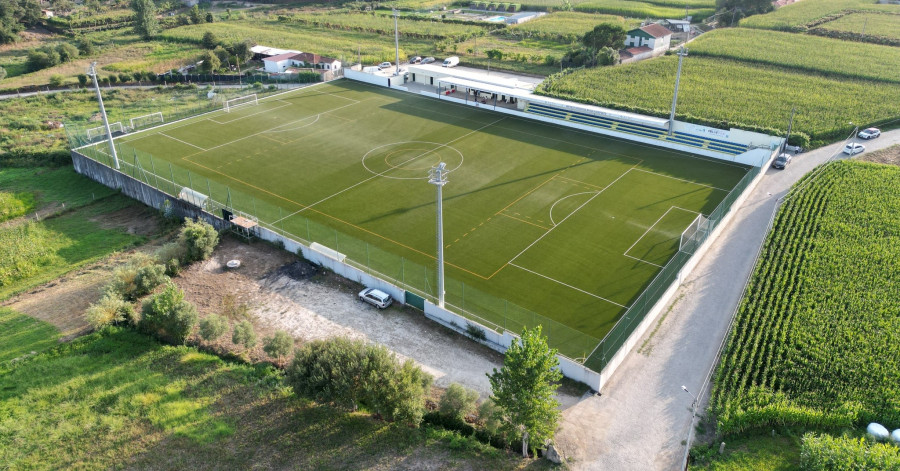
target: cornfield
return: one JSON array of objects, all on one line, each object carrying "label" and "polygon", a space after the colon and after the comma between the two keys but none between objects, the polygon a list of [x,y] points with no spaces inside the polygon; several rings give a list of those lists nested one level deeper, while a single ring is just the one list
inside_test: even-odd
[{"label": "cornfield", "polygon": [[741,305],[716,375],[712,406],[722,435],[775,426],[801,426],[811,428],[841,428],[875,420],[892,428],[900,426],[900,276],[900,202],[895,193],[900,184],[900,168],[842,160],[828,165],[818,175],[802,180],[779,211]]},{"label": "cornfield", "polygon": [[740,21],[740,26],[744,27],[798,32],[805,31],[809,24],[825,19],[832,15],[840,14],[846,10],[896,11],[896,7],[888,4],[879,4],[866,0],[816,0],[809,2],[797,2],[780,8],[774,12],[768,14],[750,16]]}]

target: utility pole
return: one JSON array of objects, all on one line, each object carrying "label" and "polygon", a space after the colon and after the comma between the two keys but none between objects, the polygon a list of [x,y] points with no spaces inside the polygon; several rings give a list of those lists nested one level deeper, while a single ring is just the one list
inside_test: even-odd
[{"label": "utility pole", "polygon": [[97,78],[96,69],[95,71],[96,62],[92,62],[87,73],[92,77],[96,93],[103,122],[106,132],[108,140],[109,149],[114,162],[115,169],[120,169],[119,161],[117,155],[114,143],[112,137],[107,115],[105,110]]},{"label": "utility pole", "polygon": [[447,182],[446,174],[447,172],[445,163],[441,162],[437,166],[432,168],[429,173],[429,183],[436,186],[436,221],[437,257],[437,284],[438,304],[443,309],[445,292],[444,287],[444,257],[443,234],[442,209],[442,188]]},{"label": "utility pole", "polygon": [[788,128],[786,137],[784,141],[784,143],[779,151],[780,154],[784,149],[784,147],[788,145],[788,141],[790,137],[792,131],[792,127],[794,119],[795,112],[796,110],[796,106],[793,106],[792,109]]},{"label": "utility pole", "polygon": [[400,75],[400,67],[399,44],[398,21],[399,12],[395,9],[393,9],[393,13],[395,26],[395,39],[396,61],[396,75]]},{"label": "utility pole", "polygon": [[670,116],[668,134],[669,136],[673,135],[673,129],[675,117],[679,87],[683,58],[688,55],[688,51],[682,45],[677,55],[679,56],[675,87]]}]

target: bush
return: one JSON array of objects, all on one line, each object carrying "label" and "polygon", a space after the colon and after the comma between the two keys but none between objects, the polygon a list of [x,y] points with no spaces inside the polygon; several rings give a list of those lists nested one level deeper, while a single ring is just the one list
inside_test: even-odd
[{"label": "bush", "polygon": [[80,52],[77,47],[69,43],[61,43],[57,45],[56,50],[59,55],[60,63],[68,62],[78,57]]},{"label": "bush", "polygon": [[819,435],[808,433],[802,437],[800,460],[800,469],[807,471],[830,471],[878,469],[879,470],[900,469],[900,449],[892,445],[879,443],[869,444],[864,438],[834,437],[825,434]]},{"label": "bush", "polygon": [[168,280],[166,273],[166,267],[160,264],[153,263],[142,267],[137,270],[134,281],[135,289],[132,295],[135,299],[150,293],[158,286]]},{"label": "bush", "polygon": [[136,317],[134,307],[129,303],[111,293],[107,293],[96,303],[91,305],[85,312],[85,318],[95,331],[107,325],[128,321],[133,322]]},{"label": "bush", "polygon": [[245,320],[235,325],[232,337],[232,342],[236,345],[240,345],[247,349],[251,348],[256,345],[257,339],[255,331],[251,322],[247,320]]},{"label": "bush", "polygon": [[485,331],[477,325],[467,322],[466,327],[466,332],[471,338],[484,341],[487,339]]},{"label": "bush", "polygon": [[158,286],[167,280],[164,265],[156,264],[154,258],[141,252],[134,255],[128,263],[114,271],[113,279],[108,286],[107,290],[126,300],[134,300],[149,293]]},{"label": "bush", "polygon": [[133,77],[131,74],[125,73],[121,73],[118,75],[120,83],[126,83],[131,81]]},{"label": "bush", "polygon": [[78,74],[77,77],[80,86],[85,87],[88,81],[88,76],[85,74]]},{"label": "bush", "polygon": [[363,403],[376,413],[380,414],[387,420],[400,420],[417,426],[423,417],[425,392],[433,379],[410,361],[399,366],[394,356],[383,346],[369,345],[360,340],[338,339],[312,341],[296,351],[294,359],[287,369],[287,381],[298,394],[354,411],[359,403]]},{"label": "bush", "polygon": [[49,78],[48,82],[50,86],[55,87],[61,87],[65,79],[61,74],[52,74]]},{"label": "bush", "polygon": [[467,415],[475,412],[477,401],[479,396],[477,392],[467,388],[457,383],[452,383],[443,394],[438,404],[438,411],[445,416],[453,417],[464,420]]},{"label": "bush", "polygon": [[175,242],[171,242],[164,245],[156,251],[156,257],[165,264],[166,270],[166,275],[172,277],[177,276],[180,271],[181,266],[186,254],[186,250],[184,246]]},{"label": "bush", "polygon": [[479,418],[483,425],[484,430],[491,434],[497,434],[500,429],[501,423],[501,410],[492,399],[488,398],[478,406],[478,412]]},{"label": "bush", "polygon": [[217,340],[224,334],[228,327],[227,319],[222,316],[214,314],[211,314],[199,322],[199,334],[201,338],[207,341],[212,342]]},{"label": "bush", "polygon": [[267,355],[275,359],[279,359],[287,356],[290,352],[293,346],[294,342],[293,338],[286,331],[278,330],[273,336],[265,339],[263,349]]},{"label": "bush", "polygon": [[208,259],[218,243],[218,234],[214,227],[204,221],[186,219],[183,227],[180,232],[179,239],[185,250],[185,258],[184,262],[190,262]]},{"label": "bush", "polygon": [[198,315],[194,306],[185,300],[183,291],[169,281],[165,289],[160,293],[151,297],[143,304],[142,317],[139,326],[143,331],[163,340],[176,344],[183,344],[190,334],[192,329],[197,322]]}]

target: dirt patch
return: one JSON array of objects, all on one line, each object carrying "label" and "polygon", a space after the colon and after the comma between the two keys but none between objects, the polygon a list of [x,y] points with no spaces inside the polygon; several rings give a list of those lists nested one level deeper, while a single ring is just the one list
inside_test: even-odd
[{"label": "dirt patch", "polygon": [[89,219],[90,221],[98,223],[101,228],[108,229],[123,229],[129,234],[134,235],[147,236],[159,233],[160,227],[159,223],[160,219],[156,216],[152,210],[145,206],[141,205],[130,205],[124,208]]},{"label": "dirt patch", "polygon": [[900,166],[900,145],[896,144],[889,147],[872,152],[860,154],[857,158],[858,160],[877,163],[895,165]]},{"label": "dirt patch", "polygon": [[58,214],[65,210],[65,204],[58,202],[50,202],[39,209],[23,216],[0,223],[0,227],[5,228],[14,227],[29,221],[43,220],[44,219]]}]

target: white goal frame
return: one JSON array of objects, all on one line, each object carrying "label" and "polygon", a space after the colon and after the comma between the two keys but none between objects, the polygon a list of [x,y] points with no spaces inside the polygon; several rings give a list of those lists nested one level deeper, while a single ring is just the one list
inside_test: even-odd
[{"label": "white goal frame", "polygon": [[130,125],[131,129],[135,129],[139,126],[145,126],[148,124],[161,123],[165,123],[164,118],[161,112],[156,112],[136,117],[130,119]]},{"label": "white goal frame", "polygon": [[[89,141],[93,141],[97,137],[106,135],[106,130],[104,126],[100,126],[93,128],[87,129],[86,136]],[[121,122],[109,123],[110,132],[113,133],[119,132],[120,134],[125,132]]]},{"label": "white goal frame", "polygon": [[692,254],[706,238],[710,231],[710,220],[701,214],[699,214],[686,229],[682,232],[679,243],[679,251]]},{"label": "white goal frame", "polygon": [[[258,100],[256,94],[251,94],[243,96],[224,101],[224,112],[230,112],[234,108],[247,105],[258,105]],[[232,104],[236,102],[240,103]]]}]

